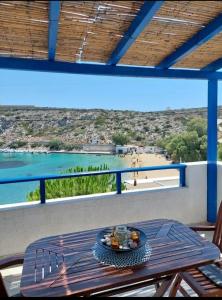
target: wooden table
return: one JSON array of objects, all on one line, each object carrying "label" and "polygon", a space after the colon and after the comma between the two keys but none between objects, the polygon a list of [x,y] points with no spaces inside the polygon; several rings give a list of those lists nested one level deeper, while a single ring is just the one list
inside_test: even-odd
[{"label": "wooden table", "polygon": [[200,236],[186,226],[174,220],[167,220],[161,219],[129,224],[143,230],[147,235],[152,251],[150,260],[142,266],[135,268],[128,268],[119,270],[111,266],[105,266],[96,261],[92,254],[92,248],[95,242],[96,236],[101,229],[92,230],[49,237],[41,239],[33,243],[26,249],[21,282],[21,291],[22,295],[28,297],[37,296],[41,297],[54,296],[88,296],[94,293],[131,284],[135,284],[142,281],[167,275],[172,275],[177,272],[209,263],[214,261],[219,258],[220,252],[218,248],[213,244]]}]

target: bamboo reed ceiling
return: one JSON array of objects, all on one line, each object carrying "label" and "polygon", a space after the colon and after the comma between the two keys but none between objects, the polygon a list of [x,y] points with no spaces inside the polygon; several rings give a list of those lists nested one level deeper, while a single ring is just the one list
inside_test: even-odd
[{"label": "bamboo reed ceiling", "polygon": [[[59,61],[76,62],[86,61],[106,63],[114,50],[143,5],[144,1],[61,1],[61,5],[57,39],[56,54],[55,60]],[[154,66],[159,64],[166,57],[171,54],[222,12],[222,1],[165,1],[152,20],[121,59],[119,63],[123,64],[132,65]],[[0,1],[0,56],[21,57],[39,59],[48,59],[49,1]],[[222,57],[222,32],[179,61],[174,67],[193,68],[201,68],[215,60]]]},{"label": "bamboo reed ceiling", "polygon": [[[160,9],[149,25],[141,34],[136,41],[121,60],[121,63],[126,64],[131,64],[133,60],[138,65],[147,65],[154,66],[158,64],[166,57],[173,52],[197,32],[203,28],[203,26],[207,24],[222,12],[222,1],[167,1]],[[196,67],[196,60],[192,58],[189,62],[189,67]],[[216,48],[220,48],[220,53],[222,58],[222,44],[218,44]],[[209,62],[209,58],[205,64],[204,60],[202,65],[199,64],[200,67],[204,66]],[[182,67],[186,67],[185,63]],[[213,61],[213,57],[211,61]]]},{"label": "bamboo reed ceiling", "polygon": [[210,40],[198,48],[189,55],[187,56],[182,60],[173,66],[176,67],[196,68],[198,69],[203,67],[220,58],[222,58],[222,33],[220,33]]},{"label": "bamboo reed ceiling", "polygon": [[138,12],[144,1],[62,1],[60,23],[58,36],[57,53],[56,57],[58,60],[75,61],[91,61],[106,62],[115,48],[118,42],[128,28]]},{"label": "bamboo reed ceiling", "polygon": [[31,58],[39,58],[44,59],[48,57],[48,3],[45,1],[0,1],[0,54],[4,56],[26,57]]}]

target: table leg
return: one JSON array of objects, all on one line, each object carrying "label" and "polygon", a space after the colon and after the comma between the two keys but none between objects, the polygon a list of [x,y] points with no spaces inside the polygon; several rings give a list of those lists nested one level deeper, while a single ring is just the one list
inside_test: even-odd
[{"label": "table leg", "polygon": [[173,275],[170,277],[162,281],[162,282],[159,287],[158,289],[157,287],[156,293],[152,296],[155,297],[162,297],[168,289],[173,282],[176,276],[176,275],[177,274]]},{"label": "table leg", "polygon": [[177,291],[179,290],[182,279],[179,275],[180,274],[177,274],[173,284],[169,293],[169,297],[176,297]]}]

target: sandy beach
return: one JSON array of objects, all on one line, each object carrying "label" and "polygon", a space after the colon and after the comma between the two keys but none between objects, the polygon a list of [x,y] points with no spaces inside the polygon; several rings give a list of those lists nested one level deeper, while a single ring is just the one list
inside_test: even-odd
[{"label": "sandy beach", "polygon": [[[129,154],[125,155],[123,159],[125,160],[128,167],[133,168],[151,166],[156,166],[167,165],[171,164],[171,161],[167,160],[166,159],[163,155],[142,153],[143,154]],[[171,170],[161,170],[153,171],[130,173],[128,174],[128,178],[135,180],[133,179],[135,179],[139,181],[142,179],[148,179],[168,177],[172,177],[179,176],[179,172],[176,170]],[[162,185],[163,185],[162,180],[160,184],[157,179],[157,182],[147,183],[140,183],[135,186],[131,184],[126,184],[128,190],[129,189],[135,189],[139,187],[142,188],[158,187]],[[164,181],[164,185],[168,182]],[[171,183],[169,179],[169,184]]]}]

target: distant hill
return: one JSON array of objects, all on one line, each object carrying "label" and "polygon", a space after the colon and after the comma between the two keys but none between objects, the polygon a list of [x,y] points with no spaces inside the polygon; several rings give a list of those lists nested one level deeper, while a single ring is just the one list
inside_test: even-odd
[{"label": "distant hill", "polygon": [[[179,133],[183,131],[188,120],[193,117],[207,117],[207,108],[201,108],[185,109],[175,110],[169,109],[164,111],[154,112],[123,111],[119,110],[89,109],[47,108],[49,107],[21,106],[1,106],[0,108],[0,148],[8,147],[21,148],[48,148],[50,141],[60,143],[68,150],[74,148],[79,149],[84,144],[94,142],[105,144],[112,143],[112,136],[116,133],[120,132],[126,134],[129,138],[130,144],[142,145],[151,145],[155,144],[157,140],[175,133]],[[221,106],[219,109],[219,117],[221,114]]]}]

